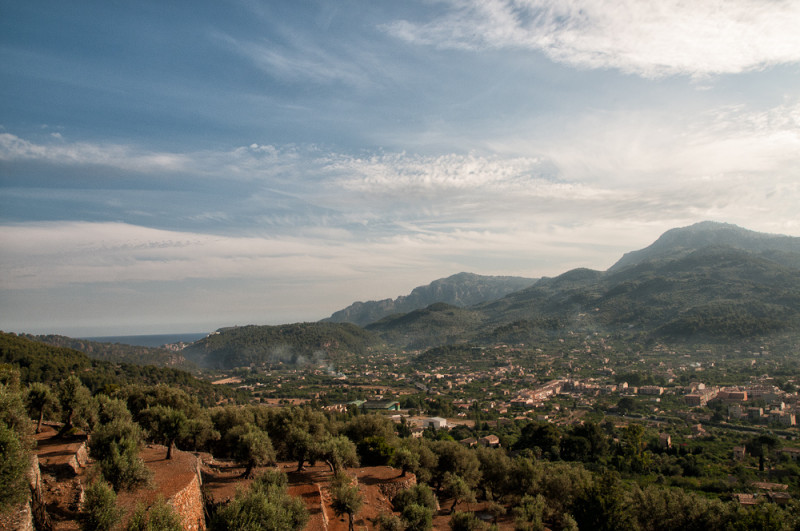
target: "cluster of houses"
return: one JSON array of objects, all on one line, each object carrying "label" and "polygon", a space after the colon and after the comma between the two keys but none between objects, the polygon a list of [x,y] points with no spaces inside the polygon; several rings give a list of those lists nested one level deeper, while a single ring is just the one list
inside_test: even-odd
[{"label": "cluster of houses", "polygon": [[533,389],[524,389],[519,392],[516,397],[509,401],[510,408],[521,409],[530,409],[542,403],[552,396],[560,393],[567,382],[565,379],[557,379],[546,383]]},{"label": "cluster of houses", "polygon": [[[685,395],[685,403],[690,406],[697,407],[705,406],[709,401],[716,400],[728,405],[727,410],[728,418],[734,420],[746,420],[754,423],[769,424],[773,423],[788,426],[796,426],[796,413],[794,408],[788,406],[783,400],[786,394],[776,387],[772,386],[728,387],[707,387],[701,383],[691,385],[691,391]],[[753,405],[748,407],[747,403],[765,403],[766,407]]]}]

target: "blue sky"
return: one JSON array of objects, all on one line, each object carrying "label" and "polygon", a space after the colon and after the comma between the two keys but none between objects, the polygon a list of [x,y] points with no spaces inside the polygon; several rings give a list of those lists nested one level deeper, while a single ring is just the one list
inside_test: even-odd
[{"label": "blue sky", "polygon": [[773,0],[680,1],[532,0],[348,1],[24,2],[0,0],[0,330],[87,335],[205,331],[235,324],[271,324],[320,319],[356,301],[394,297],[433,280],[462,271],[493,275],[551,276],[575,267],[608,268],[625,252],[644,247],[668,229],[705,220],[724,221],[767,233],[800,234],[800,2]]}]

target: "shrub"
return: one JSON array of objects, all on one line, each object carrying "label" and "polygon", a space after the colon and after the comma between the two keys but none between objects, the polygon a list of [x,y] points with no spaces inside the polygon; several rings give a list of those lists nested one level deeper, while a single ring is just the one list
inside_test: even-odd
[{"label": "shrub", "polygon": [[85,491],[85,499],[83,505],[84,518],[82,524],[82,528],[86,531],[109,531],[119,522],[122,510],[116,506],[116,494],[109,484],[102,481],[94,481]]},{"label": "shrub", "polygon": [[139,505],[136,511],[129,521],[126,531],[183,531],[183,526],[180,517],[175,510],[160,497],[150,509],[146,511],[143,505]]},{"label": "shrub", "polygon": [[100,468],[104,477],[113,487],[115,491],[124,490],[133,490],[141,486],[145,486],[151,481],[152,473],[138,456],[136,444],[123,440],[118,444],[112,444],[108,454],[100,463]]}]

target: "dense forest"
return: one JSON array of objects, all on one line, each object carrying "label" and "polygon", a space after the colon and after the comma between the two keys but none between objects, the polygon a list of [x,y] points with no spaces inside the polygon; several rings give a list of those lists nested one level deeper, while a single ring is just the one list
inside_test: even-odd
[{"label": "dense forest", "polygon": [[171,368],[129,363],[114,363],[107,361],[91,359],[85,353],[63,347],[57,347],[12,334],[0,332],[0,363],[12,364],[19,372],[22,384],[41,383],[50,384],[61,380],[65,375],[76,374],[84,385],[93,393],[108,387],[112,388],[131,383],[151,385],[160,383],[189,391],[200,398],[206,404],[213,404],[222,397],[231,395],[230,389],[217,388],[185,371]]},{"label": "dense forest", "polygon": [[302,365],[308,363],[326,363],[334,360],[341,354],[363,355],[377,341],[373,335],[357,326],[349,323],[301,323],[277,326],[258,326],[254,325],[228,328],[222,329],[191,345],[182,351],[186,358],[203,366],[226,368],[254,365]]},{"label": "dense forest", "polygon": [[147,347],[117,343],[100,342],[74,338],[58,335],[42,335],[36,336],[27,334],[21,336],[32,340],[57,346],[69,348],[83,352],[91,358],[115,362],[128,363],[144,365],[169,366],[181,368],[186,365],[186,360],[180,352],[161,348]]}]

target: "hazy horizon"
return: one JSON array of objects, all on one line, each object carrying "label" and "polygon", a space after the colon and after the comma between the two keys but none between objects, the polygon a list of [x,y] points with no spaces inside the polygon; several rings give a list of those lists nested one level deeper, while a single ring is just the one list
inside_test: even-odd
[{"label": "hazy horizon", "polygon": [[577,267],[606,270],[626,252],[646,247],[667,230],[706,220],[732,223],[753,231],[800,236],[800,3],[735,0],[724,3],[523,0],[370,2],[197,1],[189,9],[160,2],[0,2],[4,12],[0,29],[0,330],[90,336],[157,334],[240,325],[317,321],[357,301],[393,298],[461,270],[484,275],[553,276]]}]

